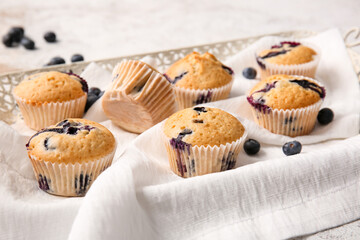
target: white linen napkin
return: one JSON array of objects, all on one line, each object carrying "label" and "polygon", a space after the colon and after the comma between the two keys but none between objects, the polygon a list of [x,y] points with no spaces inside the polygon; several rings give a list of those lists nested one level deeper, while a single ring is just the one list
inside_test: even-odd
[{"label": "white linen napkin", "polygon": [[[182,179],[170,171],[164,147],[159,137],[160,125],[155,126],[139,136],[126,132],[115,126],[103,116],[100,100],[86,113],[85,118],[101,122],[113,132],[118,143],[114,164],[99,176],[84,198],[66,198],[51,196],[38,189],[24,145],[31,134],[20,121],[11,127],[1,122],[0,151],[0,197],[0,223],[0,239],[150,239],[275,239],[307,234],[342,224],[360,217],[360,196],[359,185],[360,165],[359,106],[360,94],[357,80],[340,34],[337,30],[329,30],[307,40],[320,46],[322,54],[317,76],[321,78],[327,89],[327,95],[324,105],[334,109],[335,120],[327,126],[316,126],[311,135],[295,138],[304,144],[301,154],[285,158],[280,145],[293,138],[272,134],[254,124],[244,94],[256,81],[242,79],[241,72],[244,67],[253,66],[253,53],[256,43],[232,58],[226,63],[237,72],[231,99],[208,104],[225,109],[239,117],[249,131],[249,136],[260,141],[262,146],[258,155],[251,157],[241,152],[235,170],[187,179]],[[82,74],[88,81],[90,86],[96,86],[104,89],[111,81],[110,73],[93,63]]]}]

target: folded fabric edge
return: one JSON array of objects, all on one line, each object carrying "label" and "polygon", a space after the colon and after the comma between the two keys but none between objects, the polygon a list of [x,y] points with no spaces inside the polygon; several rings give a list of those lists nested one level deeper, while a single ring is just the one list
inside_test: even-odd
[{"label": "folded fabric edge", "polygon": [[[208,189],[214,189],[221,182],[220,174],[229,174],[222,184],[237,186],[236,192],[225,197],[224,192],[217,195],[216,202],[221,203],[225,212],[235,212],[229,214],[230,220],[211,229],[211,223],[201,227],[201,223],[216,218],[216,216],[197,214],[200,224],[196,229],[188,224],[187,219],[179,220],[189,228],[187,232],[198,232],[192,239],[212,237],[216,239],[233,239],[229,236],[243,236],[250,239],[281,239],[315,232],[347,223],[360,217],[357,210],[360,206],[360,198],[358,174],[360,169],[360,164],[356,163],[360,156],[360,151],[356,146],[360,140],[359,136],[346,140],[340,147],[341,153],[336,153],[339,149],[324,150],[309,154],[300,159],[290,158],[286,161],[291,161],[285,168],[283,164],[284,159],[280,159],[246,166],[232,171],[205,176],[195,179],[191,179],[153,186],[145,186],[142,190],[142,199],[145,199],[145,205],[151,203],[152,211],[161,210],[161,198],[155,203],[149,198],[154,195],[160,196],[171,189],[181,195],[186,196],[194,192],[200,197],[207,194]],[[244,185],[254,186],[261,181],[267,189],[262,189],[261,195],[248,196]],[[288,174],[297,178],[297,182],[287,182],[286,177],[282,179],[284,173],[289,172],[289,168],[295,169]],[[212,215],[218,206],[204,203],[204,207],[200,212],[206,209],[212,209]],[[193,198],[188,201],[195,201],[191,205],[202,206],[201,199]],[[185,209],[184,215],[191,219],[192,213],[190,209]],[[227,203],[233,206],[234,201],[238,208],[227,210]],[[199,180],[206,185],[206,189],[199,189]],[[303,179],[306,174],[312,175],[307,182]],[[173,232],[171,238],[177,239],[177,234]],[[251,215],[238,218],[242,213]],[[236,196],[245,196],[237,200]],[[271,178],[271,182],[265,183]],[[282,195],[288,195],[281,199]]]},{"label": "folded fabric edge", "polygon": [[[195,239],[231,239],[231,235],[247,239],[286,239],[311,234],[348,223],[357,219],[360,217],[357,213],[360,211],[360,193],[358,190],[360,187],[360,181],[358,180],[346,186],[319,197],[291,207],[272,212],[253,218],[234,223],[232,225],[217,229],[200,236]],[[315,213],[315,209],[320,214]]]}]

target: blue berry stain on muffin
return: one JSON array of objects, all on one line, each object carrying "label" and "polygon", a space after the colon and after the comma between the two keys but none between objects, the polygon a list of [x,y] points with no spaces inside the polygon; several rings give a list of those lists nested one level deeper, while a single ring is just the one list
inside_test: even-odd
[{"label": "blue berry stain on muffin", "polygon": [[70,76],[74,76],[76,80],[77,80],[81,83],[82,87],[82,90],[87,93],[88,93],[89,87],[88,89],[88,85],[85,79],[84,79],[78,75],[72,72],[66,72],[66,74],[68,74]]},{"label": "blue berry stain on muffin", "polygon": [[256,99],[254,99],[253,95],[257,93],[263,92],[264,93],[268,92],[272,89],[275,88],[277,81],[275,81],[271,83],[266,83],[265,87],[252,93],[251,95],[247,97],[248,102],[255,108],[263,112],[268,112],[272,109],[264,103],[267,101],[262,97],[262,96]]},{"label": "blue berry stain on muffin", "polygon": [[234,153],[230,151],[228,155],[223,157],[221,161],[221,171],[223,171],[233,169],[236,163],[236,159]]},{"label": "blue berry stain on muffin", "polygon": [[279,55],[282,55],[293,50],[293,48],[297,47],[302,44],[295,42],[284,41],[279,44],[280,45],[275,45],[271,46],[271,49],[273,50],[267,51],[256,58],[257,62],[261,68],[265,69],[267,67],[258,59],[265,59],[275,57]]},{"label": "blue berry stain on muffin", "polygon": [[233,75],[234,73],[234,72],[230,67],[223,65],[222,64],[222,68],[226,71],[227,71],[229,75]]},{"label": "blue berry stain on muffin", "polygon": [[205,122],[201,119],[194,119],[193,122],[196,123],[203,123]]},{"label": "blue berry stain on muffin", "polygon": [[296,80],[288,80],[291,82],[295,83],[299,85],[305,89],[309,89],[318,93],[320,97],[320,98],[324,98],[326,94],[325,89],[314,83],[309,81],[310,80],[302,79],[304,80],[300,80],[294,79]]},{"label": "blue berry stain on muffin", "polygon": [[[179,151],[185,151],[185,149],[187,150],[190,155],[190,148],[191,144],[189,144],[181,140],[186,136],[186,135],[191,134],[194,132],[190,129],[184,129],[183,131],[178,134],[177,138],[172,138],[170,141],[171,146],[175,149],[176,149],[178,156],[179,156],[180,156]],[[182,164],[180,157],[177,158],[177,165],[181,175],[183,176],[186,171],[187,173],[187,170],[186,165]]]},{"label": "blue berry stain on muffin", "polygon": [[164,74],[163,74],[168,81],[172,84],[175,84],[185,76],[188,72],[184,72],[182,73],[174,78],[175,79],[171,79],[166,73]]},{"label": "blue berry stain on muffin", "polygon": [[87,174],[85,174],[85,178],[83,173],[80,173],[79,177],[75,177],[74,186],[76,190],[77,195],[84,195],[87,191],[89,187],[92,180],[92,174],[90,174],[90,176]]},{"label": "blue berry stain on muffin", "polygon": [[285,125],[289,123],[289,124],[296,120],[296,117],[293,118],[291,115],[289,118],[285,118],[284,123]]},{"label": "blue berry stain on muffin", "polygon": [[49,186],[50,180],[47,179],[46,176],[41,176],[43,175],[39,174],[38,179],[39,188],[43,190],[43,191],[47,191],[50,190]]},{"label": "blue berry stain on muffin", "polygon": [[196,100],[195,102],[194,100],[194,105],[195,105],[211,102],[212,91],[210,90],[208,90],[206,94],[200,94]]},{"label": "blue berry stain on muffin", "polygon": [[[63,120],[63,121],[59,123],[53,127],[46,128],[41,130],[35,134],[31,137],[26,145],[27,149],[28,148],[30,143],[33,138],[43,133],[50,132],[54,132],[60,134],[76,135],[79,131],[90,131],[95,128],[91,126],[82,124],[77,122],[71,122],[67,120]],[[46,150],[53,150],[57,148],[53,147],[49,147],[49,143],[50,137],[44,139],[44,146]]]},{"label": "blue berry stain on muffin", "polygon": [[283,41],[279,43],[281,44],[279,45],[275,45],[271,46],[271,49],[277,48],[281,48],[285,45],[283,44],[288,44],[289,46],[293,48],[298,46],[302,44],[301,43],[292,41]]},{"label": "blue berry stain on muffin", "polygon": [[183,131],[178,134],[177,138],[172,138],[170,141],[171,145],[176,149],[182,150],[186,150],[184,149],[187,148],[191,146],[191,144],[189,144],[181,140],[187,135],[193,133],[191,129],[184,129]]},{"label": "blue berry stain on muffin", "polygon": [[201,115],[199,114],[203,112],[206,113],[207,111],[205,107],[195,107],[192,109],[198,113],[198,115]]}]

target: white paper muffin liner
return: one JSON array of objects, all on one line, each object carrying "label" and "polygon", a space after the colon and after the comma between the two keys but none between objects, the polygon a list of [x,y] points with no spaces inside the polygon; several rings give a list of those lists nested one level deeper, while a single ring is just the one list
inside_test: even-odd
[{"label": "white paper muffin liner", "polygon": [[[250,104],[255,121],[261,126],[273,133],[283,135],[294,137],[309,134],[313,129],[315,125],[317,118],[318,113],[323,102],[323,99],[318,100],[320,101],[306,107],[295,109],[274,109],[264,110],[258,109],[254,107]],[[296,77],[301,77],[310,80],[314,82],[324,89],[326,94],[325,86],[318,81],[314,79],[306,77],[300,76],[293,76]]]},{"label": "white paper muffin liner", "polygon": [[323,101],[319,100],[318,102],[310,106],[298,109],[286,110],[280,109],[272,109],[269,113],[261,111],[257,109],[253,108],[252,109],[253,114],[256,121],[259,125],[276,134],[285,135],[293,137],[297,136],[306,135],[310,133],[313,129],[315,125],[317,117],[319,111]]},{"label": "white paper muffin liner", "polygon": [[202,90],[198,89],[188,89],[180,87],[174,86],[175,96],[176,94],[176,100],[178,104],[180,110],[194,106],[200,104],[216,101],[225,99],[229,96],[234,79],[232,76],[232,80],[227,84],[221,87]]},{"label": "white paper muffin liner", "polygon": [[318,54],[313,56],[313,60],[307,63],[300,64],[284,65],[270,63],[264,60],[257,57],[262,50],[269,49],[274,45],[279,44],[279,42],[284,41],[284,39],[267,39],[267,41],[263,41],[258,47],[256,51],[256,59],[258,63],[261,75],[261,80],[262,80],[272,75],[280,74],[293,75],[299,75],[308,77],[313,78],[315,77],[316,70],[320,60],[321,56],[321,52],[319,48],[313,44],[294,39],[286,39],[286,41],[290,41],[299,42],[303,45],[311,48]]},{"label": "white paper muffin liner", "polygon": [[67,101],[61,102],[39,103],[35,104],[28,101],[24,99],[14,96],[17,103],[24,119],[25,124],[36,131],[54,124],[66,118],[81,118],[83,115],[87,99],[87,94],[85,94],[79,98]]},{"label": "white paper muffin liner", "polygon": [[238,140],[229,143],[212,146],[191,146],[188,144],[184,143],[184,145],[175,147],[171,142],[171,138],[168,138],[162,130],[163,140],[166,148],[171,170],[178,175],[185,178],[223,171],[231,169],[235,166],[238,155],[242,148],[247,136],[246,128],[243,134]]},{"label": "white paper muffin liner", "polygon": [[42,160],[33,155],[29,154],[29,157],[32,163],[34,172],[39,185],[39,188],[48,193],[61,196],[84,196],[92,184],[99,175],[102,172],[111,165],[115,153],[116,147],[110,154],[109,154],[101,158],[87,162],[81,163],[70,164],[60,163],[54,163]]},{"label": "white paper muffin liner", "polygon": [[[111,87],[106,91],[102,100],[102,104],[105,114],[118,126],[130,132],[141,133],[169,116],[177,111],[177,107],[175,99],[174,91],[171,85],[164,76],[147,65],[140,64],[136,64],[137,61],[131,60],[125,60],[116,66],[113,72],[114,80]],[[140,92],[138,90],[140,85]]]}]

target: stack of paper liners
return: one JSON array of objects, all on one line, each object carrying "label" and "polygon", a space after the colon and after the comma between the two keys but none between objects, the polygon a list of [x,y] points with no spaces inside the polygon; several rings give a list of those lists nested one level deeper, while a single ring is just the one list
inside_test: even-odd
[{"label": "stack of paper liners", "polygon": [[116,66],[113,72],[113,81],[111,87],[106,91],[102,100],[103,109],[106,115],[118,126],[128,131],[136,133],[141,133],[161,121],[175,112],[177,108],[172,86],[163,75],[145,63],[133,60],[125,60]]}]

